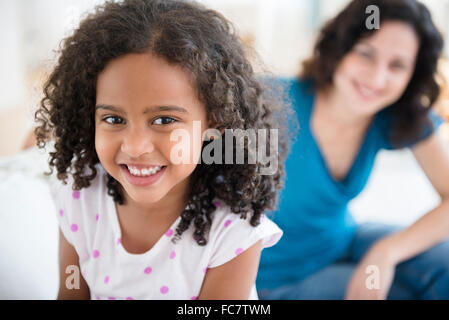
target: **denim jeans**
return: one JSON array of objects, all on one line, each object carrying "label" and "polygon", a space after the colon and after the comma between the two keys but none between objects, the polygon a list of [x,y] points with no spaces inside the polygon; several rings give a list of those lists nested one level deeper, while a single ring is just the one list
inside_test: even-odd
[{"label": "denim jeans", "polygon": [[[353,240],[348,250],[341,259],[309,276],[300,282],[272,289],[262,289],[258,293],[260,299],[279,300],[283,299],[290,300],[304,299],[309,300],[335,300],[344,299],[346,287],[357,265],[372,244],[391,233],[400,230],[400,227],[375,223],[366,223],[358,226]],[[389,292],[387,298],[396,300],[419,299],[449,299],[449,239],[412,258],[397,265],[395,271],[395,276]]]}]

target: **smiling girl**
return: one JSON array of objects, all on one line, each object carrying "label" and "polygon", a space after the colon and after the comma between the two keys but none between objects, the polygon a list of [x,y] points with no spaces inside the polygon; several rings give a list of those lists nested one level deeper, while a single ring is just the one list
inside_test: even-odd
[{"label": "smiling girl", "polygon": [[[237,299],[257,298],[254,283],[262,248],[274,245],[283,233],[270,219],[263,219],[263,212],[276,206],[276,192],[280,188],[286,144],[283,135],[279,136],[279,167],[274,175],[260,175],[261,164],[224,165],[199,163],[202,149],[208,142],[194,134],[194,122],[201,123],[201,132],[208,128],[225,129],[272,129],[278,126],[273,117],[282,106],[273,94],[267,95],[256,78],[241,46],[228,21],[217,13],[192,2],[159,0],[130,0],[121,2],[107,2],[86,18],[72,36],[65,40],[58,63],[45,86],[45,96],[35,118],[42,124],[35,130],[39,146],[43,147],[49,139],[55,138],[55,151],[51,152],[50,166],[57,168],[57,180],[51,188],[58,211],[60,230],[60,287],[58,299]],[[171,140],[171,133],[178,129],[187,132],[190,138],[183,147],[193,155],[192,163],[174,164],[170,151],[181,142]],[[66,285],[66,268],[71,265],[80,267],[82,276],[79,289],[70,290]]]}]

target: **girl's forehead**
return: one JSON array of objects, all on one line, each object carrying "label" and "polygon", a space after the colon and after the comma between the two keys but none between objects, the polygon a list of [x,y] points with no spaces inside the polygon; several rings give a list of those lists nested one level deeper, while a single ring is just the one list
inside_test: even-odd
[{"label": "girl's forehead", "polygon": [[165,59],[149,54],[129,54],[111,61],[99,75],[97,80],[96,105],[106,105],[119,106],[123,109],[138,105],[147,107],[152,106],[178,106],[188,110],[203,104],[199,100],[197,91],[190,74],[181,67],[173,64],[168,63]]}]

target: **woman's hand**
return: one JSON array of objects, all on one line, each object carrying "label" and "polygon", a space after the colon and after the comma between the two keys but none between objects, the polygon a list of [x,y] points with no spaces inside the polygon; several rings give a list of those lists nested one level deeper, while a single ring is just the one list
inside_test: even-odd
[{"label": "woman's hand", "polygon": [[354,300],[381,300],[386,299],[392,283],[395,273],[396,261],[392,256],[391,247],[386,240],[380,240],[372,246],[359,263],[354,272],[348,284],[346,291],[345,299]]}]

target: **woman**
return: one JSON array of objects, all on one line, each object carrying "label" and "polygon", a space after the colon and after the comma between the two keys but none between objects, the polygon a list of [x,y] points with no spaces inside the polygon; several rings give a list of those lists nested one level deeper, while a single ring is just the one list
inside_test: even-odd
[{"label": "woman", "polygon": [[[257,283],[261,299],[449,299],[449,209],[449,154],[439,137],[434,133],[441,121],[430,109],[440,93],[434,77],[443,42],[431,19],[428,10],[415,0],[355,0],[323,28],[311,59],[305,62],[302,77],[292,80],[283,80],[297,112],[301,129],[286,165],[287,177],[279,208],[273,219],[284,231],[284,236],[279,243],[262,254]],[[376,153],[381,149],[397,149],[409,147],[441,198],[441,203],[408,228],[376,224],[357,225],[348,210],[347,203],[363,190],[370,174]],[[380,13],[380,30],[366,28],[366,7],[376,5]]]}]

